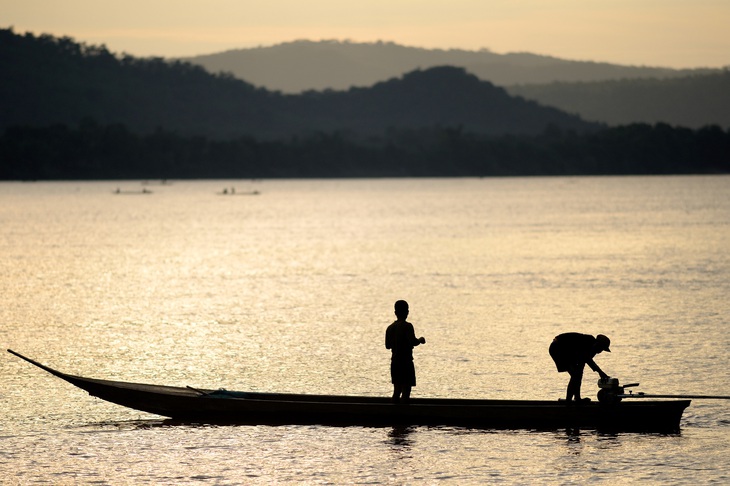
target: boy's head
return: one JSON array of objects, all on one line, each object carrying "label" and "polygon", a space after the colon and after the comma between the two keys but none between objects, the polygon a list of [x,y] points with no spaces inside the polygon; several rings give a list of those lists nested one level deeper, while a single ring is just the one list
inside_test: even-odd
[{"label": "boy's head", "polygon": [[397,300],[394,306],[396,318],[397,317],[400,319],[404,319],[408,316],[409,312],[409,307],[408,303],[404,300]]}]

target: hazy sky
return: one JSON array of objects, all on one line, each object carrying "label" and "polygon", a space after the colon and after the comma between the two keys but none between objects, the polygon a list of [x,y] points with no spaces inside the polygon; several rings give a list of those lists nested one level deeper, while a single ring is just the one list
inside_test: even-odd
[{"label": "hazy sky", "polygon": [[309,0],[0,0],[0,28],[14,27],[17,33],[31,32],[67,36],[88,44],[105,44],[112,52],[124,52],[137,56],[187,56],[296,40],[346,39],[357,42],[390,41],[405,45],[430,48],[489,49],[498,53],[523,51],[577,60],[592,60],[626,64],[677,67],[720,67],[730,65],[730,0]]}]

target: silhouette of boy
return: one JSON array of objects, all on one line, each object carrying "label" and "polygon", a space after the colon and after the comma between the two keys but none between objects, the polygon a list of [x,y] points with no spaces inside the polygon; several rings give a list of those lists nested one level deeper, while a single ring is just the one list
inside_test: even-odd
[{"label": "silhouette of boy", "polygon": [[393,394],[392,399],[394,403],[401,401],[406,404],[410,399],[411,388],[416,385],[416,378],[412,352],[414,347],[426,342],[424,337],[416,338],[413,325],[406,321],[409,311],[408,302],[399,299],[394,306],[395,313],[397,320],[387,327],[385,337],[385,347],[392,351],[391,366],[391,379],[393,386]]}]

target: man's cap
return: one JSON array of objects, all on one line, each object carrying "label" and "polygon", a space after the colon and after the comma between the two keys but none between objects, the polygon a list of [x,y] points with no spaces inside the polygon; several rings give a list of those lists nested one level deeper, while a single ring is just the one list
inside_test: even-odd
[{"label": "man's cap", "polygon": [[609,348],[610,344],[610,340],[607,336],[600,334],[596,336],[596,340],[598,344],[599,344],[601,349],[607,352],[611,352]]}]

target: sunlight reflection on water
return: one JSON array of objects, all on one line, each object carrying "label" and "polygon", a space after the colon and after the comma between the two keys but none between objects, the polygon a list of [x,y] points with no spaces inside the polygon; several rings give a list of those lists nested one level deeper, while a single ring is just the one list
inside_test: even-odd
[{"label": "sunlight reflection on water", "polygon": [[[555,372],[546,349],[555,333],[572,330],[611,335],[613,353],[596,358],[604,369],[624,382],[641,381],[643,391],[658,393],[729,393],[727,317],[729,313],[730,177],[294,181],[236,181],[237,190],[255,186],[259,196],[223,197],[215,193],[232,181],[179,182],[152,188],[150,196],[113,195],[118,182],[0,183],[0,264],[0,337],[5,345],[66,372],[103,378],[201,387],[311,393],[389,395],[388,358],[382,339],[396,298],[411,302],[411,321],[429,343],[416,350],[417,396],[553,399],[562,395],[566,379]],[[1,425],[5,452],[0,453],[0,474],[16,482],[185,483],[319,482],[369,483],[600,482],[621,480],[696,484],[726,481],[729,415],[724,404],[695,401],[686,412],[680,436],[604,435],[593,432],[474,431],[449,428],[208,427],[164,426],[155,417],[101,402],[9,355],[0,361]],[[588,374],[583,389],[594,389],[594,375]]]}]

